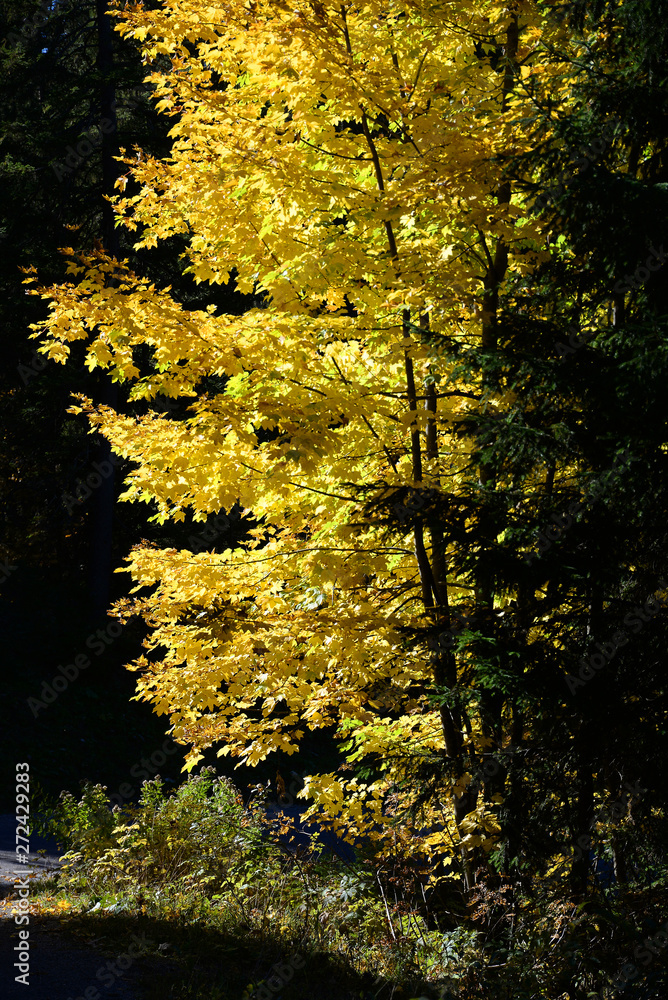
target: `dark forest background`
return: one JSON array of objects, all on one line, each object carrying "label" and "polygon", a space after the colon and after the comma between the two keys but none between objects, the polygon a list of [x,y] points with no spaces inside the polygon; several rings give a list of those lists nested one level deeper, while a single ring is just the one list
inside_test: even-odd
[{"label": "dark forest background", "polygon": [[[499,862],[517,893],[532,893],[532,877],[548,885],[548,863],[564,846],[555,835],[554,798],[561,802],[560,825],[568,831],[569,898],[598,918],[567,939],[549,995],[586,996],[571,985],[573,967],[598,977],[599,954],[615,969],[634,943],[668,917],[668,771],[664,765],[668,744],[668,609],[645,603],[668,586],[668,28],[664,0],[577,0],[552,6],[568,32],[582,39],[578,79],[569,107],[536,107],[533,153],[509,167],[515,191],[523,188],[550,225],[555,254],[529,279],[510,282],[497,303],[496,351],[473,360],[495,392],[501,384],[518,395],[501,422],[491,416],[466,429],[489,476],[510,470],[520,485],[539,452],[548,467],[543,492],[522,498],[527,519],[535,527],[536,555],[519,565],[516,536],[492,494],[473,525],[488,562],[476,569],[500,591],[506,586],[521,595],[510,625],[499,624],[493,638],[509,660],[530,650],[519,691],[491,660],[481,685],[513,697],[518,721],[514,754],[492,778],[507,787]],[[44,286],[66,279],[60,246],[88,250],[101,244],[194,309],[212,304],[240,313],[252,303],[233,287],[197,285],[185,274],[177,239],[138,255],[114,222],[107,198],[122,167],[114,158],[121,148],[168,154],[170,122],[152,109],[139,51],[114,33],[106,2],[0,0],[0,585],[2,688],[0,812],[13,811],[15,764],[27,760],[33,779],[49,797],[88,781],[104,783],[112,794],[127,782],[138,792],[137,767],[158,753],[148,770],[179,783],[182,751],[160,757],[166,721],[132,699],[135,676],[122,668],[141,652],[142,624],[132,619],[121,631],[106,611],[127,592],[128,576],[116,573],[131,546],[142,539],[185,549],[228,548],[250,525],[232,511],[227,523],[156,525],[150,507],[117,503],[124,463],[111,464],[106,444],[89,433],[84,417],[67,414],[71,393],[82,392],[124,409],[124,390],[87,371],[77,344],[70,363],[60,367],[36,354],[29,327],[43,316],[44,303],[26,294],[20,269],[35,268]],[[337,750],[323,734],[306,742],[298,759],[275,756],[253,774],[226,767],[243,788],[282,773],[330,770]],[[619,804],[627,820],[620,826],[613,816],[606,841],[593,845],[607,872],[628,893],[601,901],[590,835],[596,798]],[[646,999],[665,996],[665,955],[626,995]],[[582,642],[603,644],[610,662],[605,677],[581,662]],[[553,641],[529,644],[522,622],[537,619],[537,600]],[[571,490],[552,491],[554,472],[573,460],[581,471]],[[82,656],[91,662],[49,702],[52,685]],[[178,420],[186,402],[158,399],[148,404]],[[634,638],[621,649],[608,647],[621,621]],[[573,689],[565,700],[561,655],[573,662]],[[437,772],[416,774],[416,787],[439,787]],[[508,528],[506,547],[487,544],[500,530]],[[584,496],[587,500],[576,521],[567,511]],[[532,744],[521,743],[525,720],[531,720]],[[492,917],[504,907],[500,895],[488,905]]]},{"label": "dark forest background", "polygon": [[[3,0],[0,4],[0,347],[4,361],[0,373],[0,617],[4,658],[1,808],[11,809],[14,764],[27,759],[35,778],[52,795],[87,778],[117,789],[137,762],[162,747],[165,722],[131,699],[135,677],[121,668],[141,650],[141,623],[131,622],[110,642],[108,607],[126,593],[128,578],[116,573],[131,545],[145,537],[163,547],[227,547],[246,530],[242,519],[231,518],[228,526],[153,524],[150,508],[116,503],[124,471],[122,461],[108,476],[109,451],[67,407],[74,391],[123,407],[123,389],[88,371],[76,349],[70,363],[61,367],[38,356],[28,330],[42,316],[43,302],[26,294],[20,268],[35,268],[45,286],[66,278],[60,247],[87,249],[103,244],[193,309],[213,303],[233,313],[250,305],[233,287],[197,286],[183,271],[179,241],[168,241],[149,253],[135,253],[105,201],[122,167],[114,158],[122,147],[167,155],[169,121],[153,111],[138,50],[114,33],[105,0],[40,4]],[[587,482],[606,484],[574,527],[520,570],[528,603],[538,587],[557,636],[582,634],[605,641],[613,626],[663,587],[668,573],[668,286],[665,247],[668,243],[668,23],[660,0],[562,3],[554,14],[585,43],[571,106],[536,108],[534,152],[510,167],[514,185],[532,195],[534,211],[551,220],[554,243],[568,245],[527,282],[519,279],[499,302],[496,354],[477,359],[490,383],[518,390],[517,410],[509,408],[502,426],[491,418],[470,429],[489,474],[513,466],[519,481],[539,450],[557,465],[574,455],[583,471],[573,495],[553,496],[548,473],[543,499],[530,512],[538,529],[553,531],[553,511],[565,511]],[[552,648],[536,661],[525,698],[541,759],[517,756],[506,811],[508,857],[538,868],[553,850],[548,800],[559,774],[573,832],[589,828],[594,790],[616,797],[630,780],[647,790],[635,807],[635,833],[610,848],[620,878],[661,856],[667,836],[668,781],[665,768],[667,615],[663,608],[616,659],[614,672],[579,686],[566,715]],[[306,745],[300,761],[273,759],[255,776],[266,782],[279,769],[316,770],[335,754],[325,737]],[[57,698],[35,713],[28,702],[81,654],[92,662]],[[489,548],[488,578],[517,587],[517,570],[502,549]],[[498,510],[482,510],[475,530],[495,536]],[[150,405],[177,418],[185,413],[179,400],[156,400]],[[160,773],[177,782],[182,754],[172,754]],[[574,886],[587,883],[587,853],[573,869]],[[503,639],[524,649],[521,631]],[[604,330],[595,328],[602,309],[608,310]],[[512,818],[530,816],[531,833]],[[601,44],[611,18],[619,27]]]}]

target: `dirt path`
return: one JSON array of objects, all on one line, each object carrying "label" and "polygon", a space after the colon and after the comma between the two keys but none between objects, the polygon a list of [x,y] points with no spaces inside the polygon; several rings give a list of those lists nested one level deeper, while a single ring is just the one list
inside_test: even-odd
[{"label": "dirt path", "polygon": [[109,957],[96,949],[77,945],[58,934],[57,921],[38,923],[31,919],[30,928],[30,969],[27,986],[14,980],[20,971],[14,968],[17,953],[13,950],[19,943],[17,926],[11,914],[12,902],[4,901],[0,906],[0,995],[3,1000],[11,1000],[21,997],[25,1000],[119,1000],[144,1000],[145,995],[136,982],[138,972],[137,963],[132,963],[124,972],[116,965],[118,956]]},{"label": "dirt path", "polygon": [[[20,997],[26,1000],[144,1000],[146,995],[138,982],[147,961],[121,952],[117,955],[110,955],[101,941],[98,947],[81,944],[62,934],[57,919],[37,919],[31,915],[29,926],[29,963],[28,986],[15,980],[22,970],[15,968],[20,927],[16,923],[12,912],[16,905],[17,878],[30,886],[46,874],[61,866],[55,843],[36,837],[30,837],[30,853],[25,864],[17,863],[16,853],[12,848],[15,837],[15,820],[13,816],[1,815],[0,824],[0,999],[9,1000]],[[140,938],[134,947],[137,954],[141,951]],[[43,856],[35,853],[41,849],[46,852]]]}]

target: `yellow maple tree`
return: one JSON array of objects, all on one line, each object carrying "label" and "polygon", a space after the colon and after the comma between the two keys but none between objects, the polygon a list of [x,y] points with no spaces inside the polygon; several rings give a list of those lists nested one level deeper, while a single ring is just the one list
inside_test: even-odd
[{"label": "yellow maple tree", "polygon": [[[40,291],[51,300],[50,318],[38,328],[50,357],[65,362],[71,341],[87,340],[87,363],[131,384],[130,400],[189,397],[188,419],[119,413],[81,398],[78,404],[118,454],[133,462],[123,498],[155,504],[158,520],[202,519],[239,503],[260,524],[238,548],[197,554],[138,546],[128,559],[136,590],[154,589],[130,606],[152,625],[146,655],[137,660],[138,694],[169,718],[175,738],[190,747],[189,767],[211,746],[253,765],[275,750],[293,754],[306,730],[335,725],[354,759],[378,761],[377,779],[365,783],[338,773],[307,776],[305,793],[347,833],[370,832],[381,840],[409,794],[396,788],[410,754],[442,755],[452,763],[450,787],[431,808],[440,828],[426,839],[425,848],[466,861],[467,849],[494,843],[496,801],[484,802],[465,762],[472,751],[482,753],[491,740],[475,710],[428,698],[430,684],[442,691],[460,684],[469,654],[431,641],[451,628],[456,610],[493,599],[453,573],[438,513],[471,478],[470,446],[457,430],[467,413],[495,401],[476,375],[462,372],[457,352],[475,346],[494,351],[498,292],[507,275],[529,273],[544,252],[541,226],[508,183],[504,166],[531,141],[518,124],[552,71],[541,55],[542,5],[532,2],[396,0],[338,4],[301,0],[235,0],[208,6],[197,0],[168,0],[159,10],[119,9],[119,30],[141,42],[157,107],[173,119],[171,155],[128,154],[116,206],[118,222],[136,233],[136,248],[150,248],[177,234],[186,239],[187,269],[199,283],[226,284],[255,296],[256,306],[240,316],[187,308],[102,250],[70,260],[71,283]],[[137,361],[140,347],[152,354],[149,373]]]}]

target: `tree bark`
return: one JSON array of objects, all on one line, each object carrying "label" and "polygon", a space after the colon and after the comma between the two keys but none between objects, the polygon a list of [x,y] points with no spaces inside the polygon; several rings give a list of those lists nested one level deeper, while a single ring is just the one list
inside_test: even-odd
[{"label": "tree bark", "polygon": [[[116,257],[120,255],[118,235],[114,225],[113,206],[104,198],[113,194],[115,181],[118,175],[118,165],[114,159],[118,152],[116,97],[113,74],[114,60],[112,19],[109,14],[107,0],[96,0],[98,39],[98,53],[97,64],[101,79],[99,99],[100,122],[111,122],[112,127],[106,126],[102,130],[102,242],[106,252]],[[113,525],[116,494],[115,469],[111,459],[111,448],[107,439],[98,434],[93,450],[93,462],[111,470],[94,491],[91,502],[89,564],[89,599],[92,617],[97,619],[105,616],[109,606],[112,569]],[[118,386],[103,374],[98,377],[95,393],[96,402],[116,409],[118,404]]]}]

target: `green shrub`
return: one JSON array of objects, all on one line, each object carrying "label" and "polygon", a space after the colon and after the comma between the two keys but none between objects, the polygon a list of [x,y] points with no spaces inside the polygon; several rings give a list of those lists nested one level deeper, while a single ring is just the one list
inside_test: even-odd
[{"label": "green shrub", "polygon": [[263,844],[261,825],[255,814],[245,809],[239,793],[228,779],[216,775],[214,768],[203,768],[170,794],[166,794],[161,778],[143,782],[139,804],[112,808],[104,788],[99,785],[86,784],[79,802],[69,791],[62,794],[50,822],[51,831],[69,847],[65,883],[99,894],[111,891],[132,894],[169,887],[184,892],[194,889],[208,896],[239,881],[260,853],[267,855],[267,845]]},{"label": "green shrub", "polygon": [[76,895],[84,908],[112,912],[141,909],[148,915],[186,925],[203,920],[209,927],[263,942],[268,955],[278,947],[308,953],[314,950],[342,957],[353,969],[415,976],[416,938],[404,929],[393,903],[379,893],[373,864],[349,864],[324,852],[298,857],[271,839],[262,811],[246,808],[236,787],[212,768],[204,768],[174,790],[166,791],[160,778],[144,782],[138,804],[112,808],[103,786],[86,784],[78,801],[70,792],[62,794],[49,820],[49,831],[69,847],[66,869],[59,874],[59,887],[69,896]]},{"label": "green shrub", "polygon": [[40,825],[39,831],[53,835],[61,848],[66,847],[72,851],[77,851],[88,857],[95,856],[112,845],[115,821],[105,787],[87,782],[82,785],[82,798],[78,801],[70,791],[62,791],[56,804]]}]

